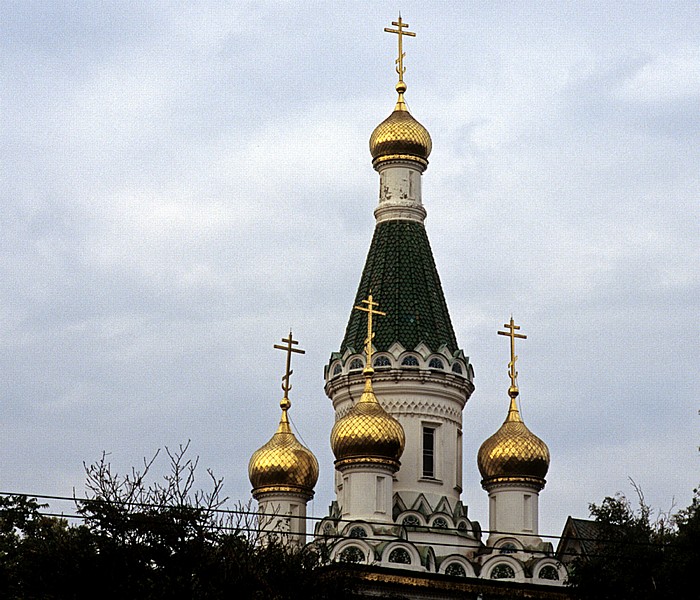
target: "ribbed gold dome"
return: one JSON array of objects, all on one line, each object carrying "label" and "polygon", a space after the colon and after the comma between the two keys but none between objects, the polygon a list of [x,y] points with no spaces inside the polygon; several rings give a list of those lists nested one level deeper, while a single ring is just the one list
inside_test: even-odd
[{"label": "ribbed gold dome", "polygon": [[427,159],[432,149],[432,141],[428,130],[422,125],[408,112],[403,96],[405,89],[403,82],[399,82],[397,89],[399,93],[399,98],[395,108],[391,115],[376,127],[370,138],[369,145],[375,169],[381,162],[400,159],[418,162],[424,170],[428,163]]},{"label": "ribbed gold dome", "polygon": [[319,469],[317,460],[311,451],[298,442],[290,427],[287,414],[290,401],[283,401],[281,418],[277,431],[267,443],[253,453],[250,460],[248,470],[250,481],[253,487],[253,496],[267,492],[296,492],[304,494],[311,498],[314,494],[313,489],[318,479]]},{"label": "ribbed gold dome", "polygon": [[378,402],[372,388],[371,380],[368,376],[361,398],[344,417],[336,421],[331,433],[331,446],[336,459],[336,468],[354,464],[382,464],[398,470],[400,464],[399,460],[403,452],[405,444],[405,433],[401,424],[384,410]]},{"label": "ribbed gold dome", "polygon": [[511,395],[511,402],[507,418],[497,432],[486,440],[481,446],[478,453],[478,465],[482,478],[482,485],[505,482],[517,482],[530,483],[543,487],[549,466],[550,456],[547,445],[526,427],[519,413],[515,399],[517,392],[517,387],[515,393]]}]

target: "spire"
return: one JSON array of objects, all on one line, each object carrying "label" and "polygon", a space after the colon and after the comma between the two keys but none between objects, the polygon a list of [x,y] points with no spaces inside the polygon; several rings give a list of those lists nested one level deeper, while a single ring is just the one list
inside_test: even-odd
[{"label": "spire", "polygon": [[[424,224],[408,220],[390,220],[377,224],[356,295],[356,304],[368,296],[371,290],[380,298],[387,314],[375,331],[374,347],[375,351],[387,351],[394,342],[399,342],[405,349],[414,350],[423,341],[433,352],[445,345],[452,354],[459,349]],[[365,328],[361,313],[352,310],[340,350],[343,354],[348,347],[356,353],[362,350],[365,340]]]},{"label": "spire", "polygon": [[[386,351],[395,341],[410,351],[423,341],[433,352],[445,345],[451,353],[457,352],[458,348],[428,238],[423,223],[426,215],[421,196],[421,177],[427,166],[432,143],[429,133],[408,111],[404,99],[406,85],[403,79],[405,72],[403,38],[416,36],[400,16],[385,31],[398,36],[398,57],[396,61],[398,102],[392,114],[376,127],[370,138],[370,149],[374,167],[380,175],[379,204],[375,210],[377,224],[356,297],[356,304],[373,292],[379,297],[388,314],[376,331],[375,350]],[[358,312],[352,311],[340,352],[344,353],[349,348],[359,353],[364,344],[364,322]]]}]

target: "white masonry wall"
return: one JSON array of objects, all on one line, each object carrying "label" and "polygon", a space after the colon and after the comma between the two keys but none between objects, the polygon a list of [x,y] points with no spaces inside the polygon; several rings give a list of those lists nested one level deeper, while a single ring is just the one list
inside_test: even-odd
[{"label": "white masonry wall", "polygon": [[[393,491],[400,493],[405,503],[410,504],[422,493],[434,508],[443,496],[453,505],[459,500],[463,486],[462,475],[462,412],[467,400],[469,382],[451,373],[440,373],[418,370],[393,370],[388,372],[376,371],[373,378],[373,387],[378,400],[385,410],[400,422],[405,431],[406,442],[400,469],[394,476]],[[337,419],[341,418],[361,396],[364,384],[362,376],[332,380],[327,386],[327,392],[331,396]],[[434,457],[435,471],[433,477],[423,477],[423,426],[433,427],[436,431]],[[341,476],[336,474],[336,490],[340,498]]]},{"label": "white masonry wall", "polygon": [[421,189],[422,173],[414,161],[393,161],[379,167],[380,183],[379,204],[374,212],[377,223],[389,220],[400,219],[424,222],[426,212],[422,204],[422,193]]},{"label": "white masonry wall", "polygon": [[541,543],[538,533],[539,529],[538,509],[539,491],[532,486],[502,483],[489,488],[489,526],[490,534],[486,545],[492,546],[503,538],[516,538],[526,547]]},{"label": "white masonry wall", "polygon": [[393,477],[391,469],[379,465],[361,464],[356,466],[342,468],[338,478],[337,498],[340,505],[342,517],[349,520],[364,520],[372,522],[392,522]]},{"label": "white masonry wall", "polygon": [[263,542],[273,539],[294,545],[303,546],[306,542],[306,511],[307,499],[298,494],[280,493],[270,493],[258,496],[258,528]]}]

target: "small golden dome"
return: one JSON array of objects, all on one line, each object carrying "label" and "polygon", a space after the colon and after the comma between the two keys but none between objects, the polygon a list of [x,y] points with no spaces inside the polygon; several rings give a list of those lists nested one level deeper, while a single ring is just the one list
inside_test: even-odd
[{"label": "small golden dome", "polygon": [[546,444],[526,427],[519,413],[515,399],[517,395],[517,388],[511,388],[511,402],[507,418],[497,432],[486,440],[479,449],[477,462],[482,478],[482,486],[504,482],[518,482],[535,484],[543,488],[550,461],[550,454]]},{"label": "small golden dome", "polygon": [[282,416],[277,430],[270,440],[251,455],[248,470],[249,478],[253,488],[252,492],[254,497],[266,492],[296,492],[306,495],[310,499],[314,494],[313,489],[318,479],[319,469],[317,460],[311,451],[298,442],[290,427],[287,412],[290,405],[288,400],[284,399],[282,403]]},{"label": "small golden dome", "polygon": [[398,82],[397,89],[399,93],[399,99],[392,114],[375,128],[370,138],[369,144],[375,170],[381,162],[400,159],[418,162],[424,171],[428,164],[427,160],[432,150],[432,141],[428,130],[411,115],[406,106],[403,96],[405,89],[403,82]]},{"label": "small golden dome", "polygon": [[331,433],[331,446],[336,459],[335,463],[336,467],[363,463],[368,464],[382,464],[398,470],[400,464],[399,460],[403,452],[405,444],[405,433],[400,423],[383,409],[377,400],[372,387],[371,378],[367,377],[364,390],[360,399],[347,414],[336,422]]}]

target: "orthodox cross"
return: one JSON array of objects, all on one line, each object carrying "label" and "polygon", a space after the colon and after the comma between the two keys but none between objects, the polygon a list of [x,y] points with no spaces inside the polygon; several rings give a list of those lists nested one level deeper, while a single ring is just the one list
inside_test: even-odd
[{"label": "orthodox cross", "polygon": [[370,291],[367,299],[360,301],[367,306],[355,306],[354,308],[363,312],[367,312],[368,316],[367,325],[367,337],[365,341],[365,349],[367,364],[366,369],[371,369],[373,352],[372,347],[372,341],[375,337],[375,333],[373,330],[373,315],[379,315],[384,316],[387,314],[376,309],[378,303],[373,301],[373,297]]},{"label": "orthodox cross", "polygon": [[398,35],[398,59],[395,61],[397,65],[396,70],[399,76],[399,82],[403,82],[403,75],[405,72],[405,68],[403,65],[403,58],[405,57],[405,53],[403,52],[402,39],[405,34],[405,36],[416,37],[416,32],[404,31],[403,28],[408,28],[409,24],[403,22],[399,12],[399,18],[397,22],[393,22],[391,23],[399,29],[384,28],[384,32],[394,33]]},{"label": "orthodox cross", "polygon": [[520,330],[520,326],[516,325],[511,314],[510,323],[503,325],[510,331],[497,331],[498,334],[510,337],[510,353],[511,359],[509,363],[509,374],[511,381],[511,388],[517,390],[517,386],[516,382],[518,373],[515,369],[515,364],[518,358],[515,354],[515,338],[523,339],[527,339],[527,336],[522,334],[516,333],[516,330]]},{"label": "orthodox cross", "polygon": [[285,374],[282,378],[282,388],[284,392],[284,398],[288,400],[288,394],[292,387],[289,382],[290,376],[294,373],[291,369],[291,357],[292,353],[305,354],[305,350],[294,348],[293,346],[298,344],[299,342],[293,339],[291,329],[288,338],[282,338],[281,342],[286,342],[285,346],[274,344],[274,348],[286,351],[287,355],[286,360],[286,369]]}]

